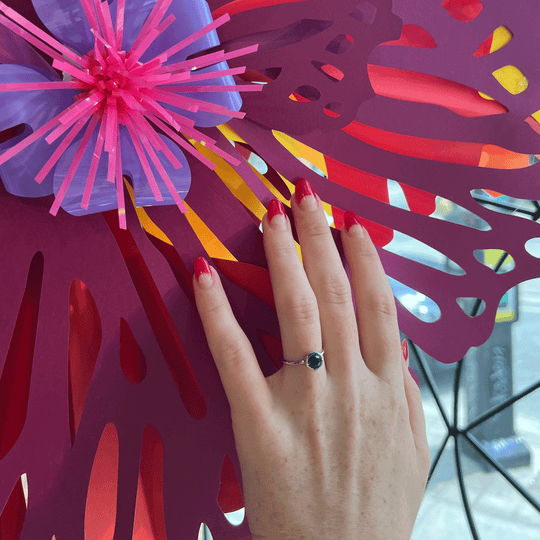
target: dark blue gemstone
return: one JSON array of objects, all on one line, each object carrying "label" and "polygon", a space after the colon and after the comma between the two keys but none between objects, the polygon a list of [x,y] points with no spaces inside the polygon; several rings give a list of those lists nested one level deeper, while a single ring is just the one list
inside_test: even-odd
[{"label": "dark blue gemstone", "polygon": [[308,357],[307,363],[310,368],[314,370],[316,370],[321,367],[323,363],[323,359],[321,355],[319,353],[315,352],[311,353]]}]

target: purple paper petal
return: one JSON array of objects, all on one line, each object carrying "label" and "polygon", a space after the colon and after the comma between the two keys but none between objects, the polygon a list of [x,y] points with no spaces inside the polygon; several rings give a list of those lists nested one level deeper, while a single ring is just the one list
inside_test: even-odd
[{"label": "purple paper petal", "polygon": [[15,64],[32,66],[35,69],[47,76],[52,80],[57,79],[57,73],[31,45],[25,40],[16,34],[11,30],[0,24],[0,64]]},{"label": "purple paper petal", "polygon": [[[93,214],[117,208],[116,185],[107,181],[109,154],[104,151],[101,156],[94,183],[88,209],[81,208],[81,204],[91,162],[98,134],[98,128],[91,138],[84,155],[61,205],[64,210],[73,215],[78,216]],[[161,206],[175,204],[173,198],[153,163],[146,155],[164,201],[156,201],[136,152],[130,136],[125,127],[121,125],[120,130],[123,174],[130,177],[133,183],[137,206]],[[176,169],[160,151],[156,153],[180,196],[183,200],[189,191],[191,180],[189,164],[180,148],[173,142],[165,136],[160,136],[178,160],[182,163],[183,167]],[[68,149],[60,159],[54,175],[54,193],[57,194],[72,162],[80,142],[80,136]]]},{"label": "purple paper petal", "polygon": [[90,27],[85,13],[79,0],[32,0],[36,13],[52,34],[58,38],[61,42],[81,54],[86,54],[94,45],[94,37],[90,31]]},{"label": "purple paper petal", "polygon": [[[156,201],[141,164],[135,151],[134,145],[126,129],[121,128],[123,164],[124,174],[130,176],[133,182],[136,202],[137,206],[159,206],[174,205],[175,203],[167,187],[147,153],[147,158],[164,201]],[[191,171],[186,157],[179,146],[164,135],[158,134],[182,165],[181,169],[176,169],[162,152],[157,152],[157,155],[181,199],[185,199],[191,186]]]},{"label": "purple paper petal", "polygon": [[[167,12],[167,16],[172,13],[176,18],[175,22],[157,39],[141,58],[141,62],[146,62],[213,21],[209,7],[206,1],[200,0],[184,0],[182,1],[174,1]],[[192,93],[181,93],[184,96],[220,105],[237,112],[242,106],[242,98],[238,92],[196,92]],[[182,62],[189,56],[201,51],[218,46],[220,42],[216,30],[213,30],[191,44],[168,59],[167,64]],[[201,111],[194,113],[172,106],[164,105],[168,109],[179,113],[195,121],[195,126],[206,127],[212,127],[227,122],[232,117]],[[213,85],[236,85],[231,75],[200,82],[195,82],[187,84],[196,85],[204,84]],[[197,74],[230,69],[226,60],[217,64],[196,71]],[[242,66],[242,56],[238,60]],[[243,47],[239,45],[234,49]]]},{"label": "purple paper petal", "polygon": [[[64,90],[48,91],[32,91],[2,92],[0,96],[0,131],[22,124],[27,124],[23,134],[0,144],[0,154],[16,144],[46,123],[73,103],[73,98],[78,92],[71,90]],[[5,163],[0,166],[0,176],[8,192],[14,195],[26,197],[39,197],[52,194],[53,170],[49,173],[40,185],[33,179],[62,141],[62,137],[50,145],[43,138],[38,140]],[[48,82],[48,78],[29,67],[4,64],[0,66],[0,80],[5,83]]]}]

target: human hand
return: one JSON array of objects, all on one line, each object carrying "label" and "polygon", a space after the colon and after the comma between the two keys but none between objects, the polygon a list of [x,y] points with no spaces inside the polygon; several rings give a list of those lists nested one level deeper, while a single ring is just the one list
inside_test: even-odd
[{"label": "human hand", "polygon": [[[319,369],[286,365],[265,379],[249,340],[235,318],[216,270],[211,268],[213,284],[206,289],[194,279],[195,298],[210,349],[220,375],[231,408],[232,424],[241,469],[246,516],[254,540],[325,540],[342,539],[409,540],[425,490],[431,462],[420,392],[403,359],[394,297],[377,252],[367,232],[360,227],[342,228],[341,235],[350,270],[357,311],[355,315],[349,282],[318,196],[304,198],[300,207],[297,200],[307,183],[300,179],[291,203],[304,263],[299,260],[288,217],[280,226],[277,216],[270,225],[268,212],[263,219],[263,237],[282,338],[283,358],[297,362],[311,352],[325,350],[325,361]],[[314,209],[302,204],[311,199]],[[202,258],[196,261],[195,269],[199,269]]]}]

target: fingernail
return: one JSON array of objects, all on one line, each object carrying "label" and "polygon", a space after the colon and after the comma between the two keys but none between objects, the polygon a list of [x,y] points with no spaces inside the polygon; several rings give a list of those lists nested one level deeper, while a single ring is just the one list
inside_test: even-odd
[{"label": "fingernail", "polygon": [[363,232],[364,228],[359,221],[357,217],[354,212],[353,212],[349,210],[344,213],[344,221],[346,229],[346,230],[349,234],[351,227],[357,225],[361,226],[358,228],[354,231],[358,230],[358,232]]},{"label": "fingernail", "polygon": [[194,262],[194,269],[198,284],[204,288],[208,288],[213,284],[213,279],[210,267],[208,263],[204,257],[197,257]]},{"label": "fingernail", "polygon": [[420,381],[418,376],[410,366],[408,369],[411,375],[417,384],[419,387],[420,385]]},{"label": "fingernail", "polygon": [[407,338],[402,341],[402,351],[405,363],[406,362],[408,362],[409,356],[409,351]]},{"label": "fingernail", "polygon": [[302,178],[297,181],[295,188],[295,194],[296,200],[298,204],[302,209],[310,210],[314,210],[318,207],[318,202],[315,196],[315,193],[311,184],[307,179]]},{"label": "fingernail", "polygon": [[285,226],[286,220],[286,216],[284,207],[282,203],[278,199],[274,199],[269,203],[268,210],[268,220],[271,225],[275,228],[281,228]]}]

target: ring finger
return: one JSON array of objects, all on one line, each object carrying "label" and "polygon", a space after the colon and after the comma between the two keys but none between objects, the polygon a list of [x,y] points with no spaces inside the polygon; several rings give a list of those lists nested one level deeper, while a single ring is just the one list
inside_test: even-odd
[{"label": "ring finger", "polygon": [[[263,220],[263,239],[279,323],[283,350],[283,358],[289,361],[299,361],[312,351],[322,351],[322,335],[317,300],[309,282],[298,254],[289,219],[285,213],[281,214],[280,210],[284,211],[282,203],[272,199]],[[315,384],[324,384],[326,377],[324,366],[315,371],[308,369],[303,364],[299,366],[284,366],[273,379],[281,381],[282,385],[289,386],[293,389],[306,389]]]}]

